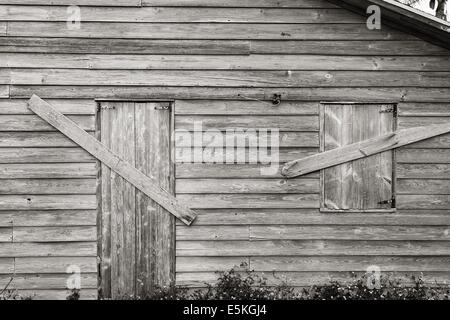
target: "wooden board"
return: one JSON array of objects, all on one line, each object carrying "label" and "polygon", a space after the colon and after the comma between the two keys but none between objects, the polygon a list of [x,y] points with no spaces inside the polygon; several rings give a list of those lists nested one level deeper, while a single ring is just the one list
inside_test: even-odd
[{"label": "wooden board", "polygon": [[[16,52],[51,53],[79,53],[98,54],[99,52],[111,54],[161,54],[174,55],[172,54],[187,55],[205,54],[212,55],[222,55],[226,54],[235,55],[246,55],[250,53],[250,42],[245,40],[167,40],[161,39],[157,40],[149,39],[91,39],[85,38],[81,40],[76,38],[67,38],[63,37],[55,38],[27,37],[3,37],[0,43],[0,52]],[[440,53],[436,49],[434,53]],[[434,50],[429,51],[432,55]]]},{"label": "wooden board", "polygon": [[[307,55],[287,54],[276,55],[272,54],[247,54],[231,55],[228,51],[221,55],[181,55],[168,52],[167,55],[131,54],[83,54],[80,59],[80,54],[10,53],[0,53],[0,66],[6,68],[55,69],[94,69],[117,70],[150,70],[154,69],[171,70],[273,70],[305,70],[325,71],[334,70],[348,71],[352,70],[359,71],[363,70],[370,71],[450,71],[450,57],[440,56],[397,56],[393,57],[371,56]],[[0,52],[5,48],[0,46]]]},{"label": "wooden board", "polygon": [[3,164],[0,168],[0,179],[14,179],[35,178],[39,179],[70,178],[92,178],[96,176],[95,162],[90,163],[60,163],[20,164]]},{"label": "wooden board", "polygon": [[[215,8],[195,7],[174,7],[170,6],[153,8],[144,7],[136,8],[115,7],[105,8],[85,7],[82,11],[82,22],[130,22],[165,23],[286,23],[298,24],[303,23],[359,23],[363,20],[360,16],[339,8],[328,9],[310,8],[301,9],[291,8],[287,9],[269,8],[262,10],[258,8],[223,8],[219,11]],[[66,7],[56,6],[46,6],[48,7],[7,5],[0,7],[0,21],[38,21],[65,22],[68,16]]]},{"label": "wooden board", "polygon": [[97,264],[96,257],[28,257],[24,258],[15,258],[15,272],[18,274],[25,274],[38,273],[42,274],[51,273],[66,273],[69,267],[75,265],[79,266],[83,273],[95,273],[97,269]]},{"label": "wooden board", "polygon": [[412,241],[417,240],[449,240],[448,226],[423,226],[419,227],[413,226],[338,226],[297,226],[293,225],[289,226],[195,226],[190,228],[182,226],[178,226],[177,231],[177,241],[187,240],[191,241],[198,240],[212,241],[233,240],[248,240],[252,241],[273,240],[376,240],[390,240],[394,241],[403,240],[408,240]]},{"label": "wooden board", "polygon": [[5,179],[0,185],[0,194],[77,194],[95,194],[96,186],[96,181],[93,179]]},{"label": "wooden board", "polygon": [[213,208],[318,208],[319,204],[319,198],[318,194],[206,194],[202,195],[190,194],[181,194],[176,197],[187,202],[194,208],[198,209]]},{"label": "wooden board", "polygon": [[14,226],[19,227],[56,226],[96,226],[96,210],[46,210],[20,211],[16,210],[10,212]]},{"label": "wooden board", "polygon": [[102,23],[102,28],[98,28],[98,23],[86,21],[81,29],[67,30],[66,22],[14,22],[8,22],[8,36],[27,37],[59,37],[92,38],[136,38],[136,34],[143,39],[208,39],[221,40],[225,39],[238,40],[247,40],[252,39],[267,40],[346,40],[350,38],[354,40],[413,40],[415,37],[385,27],[380,30],[368,30],[366,23],[354,24],[234,24],[219,23],[215,24],[191,23],[187,24],[177,23],[171,23],[169,27],[163,23]]},{"label": "wooden board", "polygon": [[[327,210],[353,210],[357,211],[386,209],[390,208],[391,204],[381,204],[380,201],[389,200],[393,197],[393,175],[392,166],[393,156],[391,150],[368,157],[327,168],[322,173],[322,201],[321,208]],[[393,113],[383,113],[391,106],[367,105],[327,105],[323,106],[322,123],[322,132],[321,151],[326,152],[337,148],[341,148],[368,139],[378,137],[394,130],[394,120]],[[291,164],[286,164],[285,168]]]},{"label": "wooden board", "polygon": [[80,227],[76,226],[70,227],[63,226],[65,227],[15,227],[13,231],[13,238],[15,243],[26,242],[68,242],[91,241],[97,241],[96,226],[84,226]]},{"label": "wooden board", "polygon": [[0,148],[0,163],[51,163],[85,163],[94,162],[94,159],[91,155],[81,148],[77,147],[78,148]]},{"label": "wooden board", "polygon": [[411,256],[448,256],[449,252],[448,241],[398,241],[394,242],[384,241],[370,241],[302,240],[277,240],[273,241],[177,241],[177,256],[283,256],[281,255],[291,256],[316,255],[314,256],[331,255],[340,255],[344,256],[365,255],[371,256],[384,255]]},{"label": "wooden board", "polygon": [[319,272],[354,271],[366,272],[368,266],[373,265],[382,266],[382,272],[412,272],[420,270],[424,272],[449,271],[449,258],[444,256],[431,258],[413,257],[382,256],[378,257],[354,256],[344,257],[340,258],[323,256],[325,257],[281,257],[277,258],[269,257],[256,257],[250,259],[251,268],[257,271],[263,271],[268,272],[274,270],[281,272],[286,271],[290,271],[294,272],[300,270],[304,271]]},{"label": "wooden board", "polygon": [[[160,205],[118,175],[103,166],[101,174],[102,212],[100,231],[102,235],[101,240],[101,294],[105,297],[117,298],[132,294],[145,295],[153,291],[157,287],[167,285],[174,282],[174,253],[175,239],[174,234],[175,220]],[[158,110],[157,108],[168,104],[160,103],[132,103],[111,102],[102,104],[101,113],[101,141],[114,152],[134,165],[139,171],[153,179],[158,186],[173,192],[173,166],[171,162],[171,118],[169,109]]]},{"label": "wooden board", "polygon": [[31,210],[40,209],[44,210],[63,209],[96,209],[96,199],[95,195],[69,195],[0,195],[0,207],[4,210]]},{"label": "wooden board", "polygon": [[368,139],[363,141],[347,145],[338,149],[327,151],[311,157],[294,161],[287,164],[283,168],[283,174],[287,177],[293,177],[330,167],[350,161],[363,158],[382,152],[403,146],[432,137],[438,136],[450,132],[450,127],[446,124],[440,124],[421,127],[417,127],[395,131],[395,132]]},{"label": "wooden board", "polygon": [[82,257],[91,256],[96,257],[96,242],[76,242],[72,243],[0,243],[0,257],[47,257],[70,256],[84,256]]},{"label": "wooden board", "polygon": [[[0,131],[54,131],[55,129],[45,121],[41,119],[35,115],[0,115]],[[90,116],[69,116],[70,119],[75,122],[78,126],[84,130],[90,131],[94,131],[94,117]]]},{"label": "wooden board", "polygon": [[[55,5],[66,6],[70,5],[89,6],[135,6],[137,7],[141,5],[141,0],[116,0],[112,3],[108,0],[52,0],[51,5]],[[25,5],[23,4],[30,5],[49,5],[49,2],[44,0],[30,0],[26,2],[19,0],[1,0],[0,4],[16,4]]]},{"label": "wooden board", "polygon": [[[96,105],[92,100],[74,99],[69,100],[65,99],[50,99],[49,102],[54,105],[56,110],[64,114],[69,115],[94,115]],[[24,99],[0,99],[0,114],[4,115],[7,114],[15,115],[28,114],[35,114],[28,108],[27,103],[28,101]],[[30,59],[32,58],[28,57]]]},{"label": "wooden board", "polygon": [[420,102],[446,102],[450,100],[450,91],[446,88],[394,88],[386,87],[366,88],[356,87],[351,90],[342,90],[342,88],[236,88],[217,87],[213,88],[207,87],[191,87],[129,86],[125,87],[111,86],[77,86],[76,90],[71,86],[47,86],[37,85],[29,86],[23,85],[19,86],[11,85],[10,94],[12,98],[29,98],[34,94],[47,98],[59,98],[94,99],[100,97],[104,99],[127,99],[131,100],[140,99],[154,99],[163,101],[169,97],[173,99],[201,99],[250,100],[272,100],[274,93],[281,94],[283,101],[294,100],[318,101],[337,101],[380,102],[391,103],[395,101]]},{"label": "wooden board", "polygon": [[171,195],[166,191],[159,187],[155,187],[155,181],[143,174],[133,166],[110,151],[102,144],[66,117],[56,111],[47,103],[38,97],[34,95],[30,100],[29,107],[36,113],[47,121],[53,126],[66,135],[102,162],[110,167],[117,173],[153,199],[173,214],[183,221],[189,224],[195,219],[195,213],[190,210],[187,206],[181,204]]},{"label": "wooden board", "polygon": [[5,71],[0,69],[0,83],[19,85],[40,85],[44,83],[51,85],[74,85],[78,86],[87,85],[95,86],[102,85],[125,86],[175,86],[198,87],[214,87],[275,88],[279,87],[292,88],[341,87],[420,87],[424,88],[431,87],[450,87],[445,81],[449,76],[450,72],[441,71],[427,72],[418,71],[414,72],[372,71],[373,72],[360,71],[266,71],[204,70],[200,71],[174,70],[96,70],[74,69],[13,69]]},{"label": "wooden board", "polygon": [[398,210],[394,213],[357,213],[323,214],[318,209],[284,209],[207,209],[197,210],[198,214],[198,220],[196,220],[196,226],[210,225],[219,226],[232,225],[232,226],[243,225],[308,225],[331,225],[335,226],[356,225],[371,225],[388,226],[392,225],[405,226],[418,226],[422,225],[445,226],[450,224],[450,217],[447,210]]}]

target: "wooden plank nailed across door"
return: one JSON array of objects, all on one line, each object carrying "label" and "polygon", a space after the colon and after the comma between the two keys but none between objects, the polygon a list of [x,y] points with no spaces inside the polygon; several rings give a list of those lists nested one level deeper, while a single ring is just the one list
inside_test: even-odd
[{"label": "wooden plank nailed across door", "polygon": [[289,162],[283,167],[282,172],[284,177],[291,178],[303,175],[323,169],[331,167],[351,161],[367,157],[379,153],[390,150],[450,132],[450,124],[440,124],[436,125],[417,127],[400,130],[338,148],[300,159]]},{"label": "wooden plank nailed across door", "polygon": [[29,108],[38,115],[64,134],[122,177],[159,204],[186,224],[189,225],[194,221],[196,216],[195,212],[179,201],[172,195],[161,187],[157,187],[158,183],[155,179],[148,177],[126,161],[121,158],[107,148],[100,142],[69,119],[62,114],[58,112],[49,104],[34,94],[28,102]]}]

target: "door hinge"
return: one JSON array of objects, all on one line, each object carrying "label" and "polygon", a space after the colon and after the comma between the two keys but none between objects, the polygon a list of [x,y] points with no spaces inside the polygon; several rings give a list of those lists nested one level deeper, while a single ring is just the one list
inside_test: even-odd
[{"label": "door hinge", "polygon": [[388,200],[384,200],[377,203],[379,204],[390,204],[391,206],[391,208],[395,208],[396,206],[396,200],[394,197]]},{"label": "door hinge", "polygon": [[155,108],[153,109],[158,110],[170,110],[170,104],[166,104],[168,105],[161,105],[155,106]]},{"label": "door hinge", "polygon": [[100,103],[97,107],[97,111],[108,109],[115,109],[115,106],[107,105],[100,105]]},{"label": "door hinge", "polygon": [[397,107],[395,106],[389,106],[388,108],[380,110],[379,112],[382,113],[393,113],[393,116],[396,117],[397,117]]}]

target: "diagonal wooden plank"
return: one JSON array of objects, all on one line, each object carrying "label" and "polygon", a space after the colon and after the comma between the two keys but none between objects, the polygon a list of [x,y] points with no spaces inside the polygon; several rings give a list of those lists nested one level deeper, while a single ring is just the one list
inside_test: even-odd
[{"label": "diagonal wooden plank", "polygon": [[450,132],[450,124],[442,124],[436,125],[410,128],[390,133],[335,149],[286,163],[282,170],[282,175],[288,178],[291,178],[303,175],[316,171],[373,155],[378,153],[397,148],[426,139],[445,134]]},{"label": "diagonal wooden plank", "polygon": [[136,187],[186,224],[189,225],[196,219],[196,213],[178,200],[164,189],[157,187],[158,183],[138,170],[133,166],[119,157],[88,133],[62,114],[58,112],[49,104],[36,95],[33,95],[28,103],[28,107],[39,116],[87,151],[96,158]]}]

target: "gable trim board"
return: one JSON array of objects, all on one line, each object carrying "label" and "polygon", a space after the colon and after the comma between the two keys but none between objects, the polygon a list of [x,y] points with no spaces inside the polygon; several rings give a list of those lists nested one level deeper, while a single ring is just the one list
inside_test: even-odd
[{"label": "gable trim board", "polygon": [[382,25],[385,24],[409,34],[412,34],[424,40],[445,48],[450,49],[450,23],[439,19],[415,9],[409,7],[394,0],[327,0],[341,7],[352,11],[367,17],[366,9],[371,5],[378,5],[381,9],[381,13]]}]

